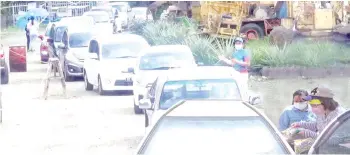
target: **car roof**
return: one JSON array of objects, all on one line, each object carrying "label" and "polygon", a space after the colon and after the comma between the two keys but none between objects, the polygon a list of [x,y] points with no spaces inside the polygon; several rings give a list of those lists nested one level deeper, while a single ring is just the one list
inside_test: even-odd
[{"label": "car roof", "polygon": [[236,71],[231,67],[221,66],[197,66],[199,67],[189,68],[178,68],[167,71],[166,74],[163,74],[158,77],[161,78],[165,79],[165,81],[173,81],[188,80],[192,80],[219,79],[229,79],[231,78],[235,80],[240,80],[240,73]]},{"label": "car roof", "polygon": [[143,50],[142,51],[141,56],[149,54],[163,53],[174,53],[183,52],[187,52],[191,53],[191,51],[189,47],[185,45],[158,45],[156,46],[152,46]]},{"label": "car roof", "polygon": [[103,44],[110,43],[116,43],[120,42],[120,43],[124,42],[137,41],[143,41],[147,42],[142,36],[133,34],[112,34],[108,35],[104,34],[102,35],[100,35],[96,36],[94,40],[98,41],[98,42]]},{"label": "car roof", "polygon": [[184,117],[182,116],[197,117],[255,117],[260,115],[245,103],[241,101],[231,100],[187,100],[177,105],[166,114],[166,116],[179,116]]}]

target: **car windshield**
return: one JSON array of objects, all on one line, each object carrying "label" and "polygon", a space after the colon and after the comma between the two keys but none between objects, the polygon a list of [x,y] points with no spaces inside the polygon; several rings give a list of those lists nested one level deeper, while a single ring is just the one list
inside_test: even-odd
[{"label": "car windshield", "polygon": [[80,33],[74,33],[69,36],[69,43],[70,47],[74,48],[81,47],[88,47],[90,41],[93,37],[94,36],[90,33],[84,32]]},{"label": "car windshield", "polygon": [[137,154],[150,155],[161,155],[170,153],[175,154],[233,154],[237,155],[244,154],[287,154],[289,153],[279,137],[273,132],[262,118],[257,116],[243,117],[175,117],[167,116],[162,119],[150,135],[141,151]]},{"label": "car windshield", "polygon": [[111,7],[115,8],[120,12],[127,12],[127,7],[124,5],[114,5]]},{"label": "car windshield", "polygon": [[170,53],[156,53],[148,54],[144,56],[141,57],[139,67],[140,70],[158,70],[169,69],[169,67],[174,67],[187,66],[195,63],[194,60],[193,55],[190,53],[185,53],[181,52],[175,53],[177,52],[174,52]]},{"label": "car windshield", "polygon": [[137,57],[137,56],[140,51],[142,47],[142,46],[140,43],[136,42],[127,42],[129,43],[113,44],[106,44],[102,45],[102,57],[106,59],[123,58]]},{"label": "car windshield", "polygon": [[86,15],[89,16],[93,18],[95,23],[105,23],[109,22],[109,16],[101,14],[90,14]]},{"label": "car windshield", "polygon": [[241,100],[241,95],[238,87],[234,79],[207,79],[203,80],[191,80],[173,81],[169,81],[165,83],[162,91],[159,106],[160,109],[165,110],[169,108],[176,103],[181,100],[186,99],[224,99]]}]

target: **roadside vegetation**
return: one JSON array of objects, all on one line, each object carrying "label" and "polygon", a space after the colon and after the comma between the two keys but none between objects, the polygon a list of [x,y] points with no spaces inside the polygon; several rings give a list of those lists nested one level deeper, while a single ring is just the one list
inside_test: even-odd
[{"label": "roadside vegetation", "polygon": [[[301,41],[295,41],[283,49],[281,49],[276,46],[269,43],[268,38],[252,41],[247,42],[247,48],[250,52],[252,57],[252,66],[263,67],[263,66],[278,67],[290,67],[294,66],[307,67],[319,67],[342,66],[350,64],[350,48],[340,44],[327,41],[319,41],[304,39]],[[198,32],[196,28],[197,25],[192,23],[184,25],[180,22],[163,21],[159,20],[159,21],[139,23],[138,21],[131,26],[131,32],[144,36],[152,45],[173,44],[182,44],[187,45],[192,49],[193,53],[197,60],[202,62],[206,65],[215,65],[218,61],[217,55],[222,54],[228,56],[232,53],[233,47],[231,40],[219,40],[211,37],[198,35]]]}]

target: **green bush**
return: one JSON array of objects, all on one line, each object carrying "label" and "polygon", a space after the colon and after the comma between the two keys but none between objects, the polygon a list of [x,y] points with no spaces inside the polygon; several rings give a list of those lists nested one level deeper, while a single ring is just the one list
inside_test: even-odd
[{"label": "green bush", "polygon": [[[350,48],[334,43],[323,41],[313,41],[309,40],[297,41],[287,46],[282,51],[275,46],[270,44],[267,38],[259,40],[249,41],[246,46],[252,57],[252,66],[270,66],[274,67],[289,66],[321,67],[326,66],[342,65],[350,63]],[[190,24],[190,27],[181,24],[183,23],[159,20],[154,22],[135,23],[131,31],[144,37],[148,40],[151,45],[182,44],[190,47],[197,61],[200,61],[207,65],[215,65],[218,61],[218,55],[224,55],[229,58],[234,50],[232,40],[226,40],[218,39],[206,36],[200,36],[197,31],[196,24]]]}]

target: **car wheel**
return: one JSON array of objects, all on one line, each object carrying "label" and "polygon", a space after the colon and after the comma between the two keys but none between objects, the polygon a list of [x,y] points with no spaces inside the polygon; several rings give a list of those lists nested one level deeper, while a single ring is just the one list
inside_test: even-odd
[{"label": "car wheel", "polygon": [[134,101],[134,113],[137,114],[142,114],[143,112],[143,110],[139,108],[139,106],[135,104],[135,99]]},{"label": "car wheel", "polygon": [[8,84],[9,82],[9,73],[7,68],[5,68],[5,70],[3,74],[1,74],[1,84]]},{"label": "car wheel", "polygon": [[105,91],[103,89],[102,82],[100,77],[98,77],[98,91],[100,95],[105,95]]},{"label": "car wheel", "polygon": [[149,126],[149,122],[148,117],[146,112],[144,110],[145,122],[145,127],[148,127]]},{"label": "car wheel", "polygon": [[70,82],[68,81],[73,81],[74,79],[74,77],[67,75],[67,72],[68,68],[66,64],[67,63],[64,63],[63,74],[65,81]]},{"label": "car wheel", "polygon": [[84,78],[85,90],[89,91],[93,90],[93,85],[90,83],[89,82],[86,74],[84,71]]}]

